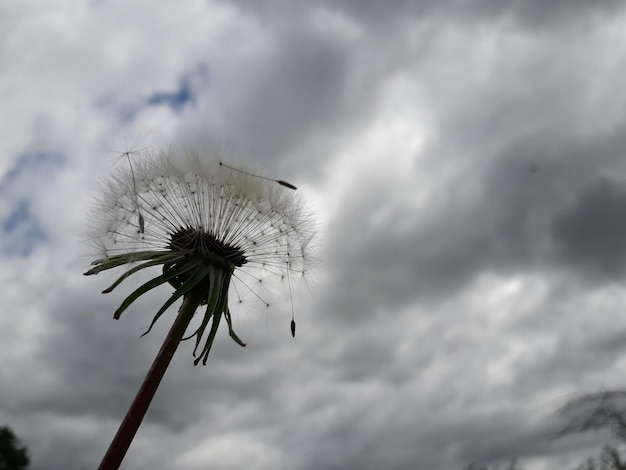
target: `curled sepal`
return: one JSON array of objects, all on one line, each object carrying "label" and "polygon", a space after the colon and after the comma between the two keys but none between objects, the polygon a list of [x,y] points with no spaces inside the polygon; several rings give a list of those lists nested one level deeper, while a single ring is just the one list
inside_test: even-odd
[{"label": "curled sepal", "polygon": [[136,299],[150,290],[158,286],[167,282],[171,279],[183,273],[196,268],[198,264],[183,264],[167,271],[163,274],[145,283],[129,295],[121,304],[114,314],[114,319],[119,319],[124,310],[126,310]]},{"label": "curled sepal", "polygon": [[151,251],[146,251],[131,253],[127,253],[120,255],[116,255],[108,258],[104,258],[96,260],[91,263],[95,267],[84,273],[85,276],[97,274],[102,271],[114,268],[125,264],[153,259],[171,253],[162,251],[150,250]]},{"label": "curled sepal", "polygon": [[[226,269],[211,266],[208,274],[209,284],[209,289],[207,310],[200,326],[195,332],[186,339],[196,336],[196,344],[194,350],[195,355],[205,330],[208,325],[209,321],[212,321],[211,328],[203,349],[199,356],[194,361],[195,366],[201,361],[205,366],[223,314],[226,318],[229,326],[229,331],[232,332],[232,324],[228,308],[228,291],[232,274],[232,269]],[[244,344],[237,337],[239,344]]]},{"label": "curled sepal", "polygon": [[200,325],[194,333],[187,337],[183,338],[184,341],[196,336],[196,342],[193,353],[194,358],[200,342],[208,323],[215,314],[215,312],[221,308],[220,296],[221,292],[222,276],[216,276],[213,269],[209,274],[209,293],[206,312]]},{"label": "curled sepal", "polygon": [[[209,290],[207,306],[206,312],[201,324],[195,333],[184,339],[187,339],[196,336],[196,342],[193,354],[195,355],[202,337],[209,321],[213,319],[209,336],[201,355],[194,363],[196,365],[203,356],[205,364],[217,330],[221,317],[221,315],[224,310],[224,304],[227,300],[227,294],[231,272],[226,271],[210,266],[208,276]],[[226,296],[223,293],[225,288]]]},{"label": "curled sepal", "polygon": [[228,325],[230,337],[238,344],[243,347],[247,345],[237,336],[232,327],[232,321],[229,309],[227,306],[224,315]]},{"label": "curled sepal", "polygon": [[136,266],[132,268],[127,271],[114,282],[111,286],[101,292],[104,293],[109,293],[113,291],[120,283],[133,274],[143,269],[161,264],[170,263],[174,263],[180,260],[184,257],[178,254],[166,254],[145,262]]},{"label": "curled sepal", "polygon": [[143,336],[149,333],[158,319],[178,298],[187,294],[205,280],[209,267],[200,263],[196,270],[186,282],[174,292],[172,296],[167,300],[155,315],[147,331],[140,336]]},{"label": "curled sepal", "polygon": [[194,365],[196,365],[202,360],[203,365],[206,365],[207,359],[208,361],[208,356],[218,329],[222,314],[220,310],[214,312],[213,319],[210,332],[206,342],[203,350],[200,356],[194,360]]}]

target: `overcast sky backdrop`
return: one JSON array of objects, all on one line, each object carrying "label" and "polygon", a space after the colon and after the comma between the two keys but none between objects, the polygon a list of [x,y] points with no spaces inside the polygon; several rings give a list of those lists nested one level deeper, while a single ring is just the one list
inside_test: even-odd
[{"label": "overcast sky backdrop", "polygon": [[294,341],[289,332],[289,301],[265,311],[247,307],[232,313],[239,334],[249,345],[242,350],[221,330],[206,367],[193,367],[190,342],[180,347],[124,463],[123,469],[259,470],[401,469],[456,470],[473,461],[519,457],[527,470],[568,469],[599,450],[605,434],[550,440],[563,423],[554,411],[577,394],[626,386],[626,85],[626,7],[622,1],[519,0],[329,1],[11,1],[0,5],[0,424],[9,424],[33,452],[32,470],[80,470],[97,466],[170,326],[164,318],[147,337],[139,338],[170,291],[166,288],[131,308],[119,322],[111,317],[133,282],[106,296],[100,293],[112,276],[82,277],[92,258],[84,242],[88,206],[98,182],[125,149],[218,139],[244,161],[295,184],[318,216],[321,264],[307,290],[294,296],[298,333]]}]

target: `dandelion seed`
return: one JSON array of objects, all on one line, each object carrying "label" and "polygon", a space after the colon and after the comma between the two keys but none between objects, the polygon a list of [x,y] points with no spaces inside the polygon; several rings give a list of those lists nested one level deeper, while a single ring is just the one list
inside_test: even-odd
[{"label": "dandelion seed", "polygon": [[141,213],[139,211],[138,216],[139,233],[143,234],[145,231],[145,221]]},{"label": "dandelion seed", "polygon": [[229,165],[227,165],[220,161],[219,164],[224,167],[237,172],[250,176],[259,178],[277,183],[283,186],[293,190],[297,190],[297,187],[283,180],[274,179],[259,175],[243,170],[235,168]]},{"label": "dandelion seed", "polygon": [[124,156],[126,156],[129,166],[132,182],[133,193],[135,194],[135,205],[138,217],[138,223],[139,229],[138,233],[144,233],[145,225],[145,221],[139,207],[135,176],[133,170],[132,163],[130,157],[130,151],[126,151],[128,152],[124,152]]}]

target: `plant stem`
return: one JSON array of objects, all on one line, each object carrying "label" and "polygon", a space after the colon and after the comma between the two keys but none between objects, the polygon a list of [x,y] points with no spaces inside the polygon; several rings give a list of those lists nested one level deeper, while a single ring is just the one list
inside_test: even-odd
[{"label": "plant stem", "polygon": [[136,396],[109,447],[100,465],[98,470],[117,470],[121,463],[142,421],[168,366],[195,312],[201,301],[201,297],[191,292],[185,296],[176,319],[162,345]]}]

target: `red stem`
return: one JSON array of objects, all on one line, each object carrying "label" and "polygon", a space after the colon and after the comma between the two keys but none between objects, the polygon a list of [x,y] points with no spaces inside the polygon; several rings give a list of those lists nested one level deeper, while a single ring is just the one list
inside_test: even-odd
[{"label": "red stem", "polygon": [[198,296],[191,293],[186,295],[177,317],[168,334],[147,375],[107,451],[100,465],[98,470],[117,470],[121,463],[143,419],[168,366],[201,300]]}]

